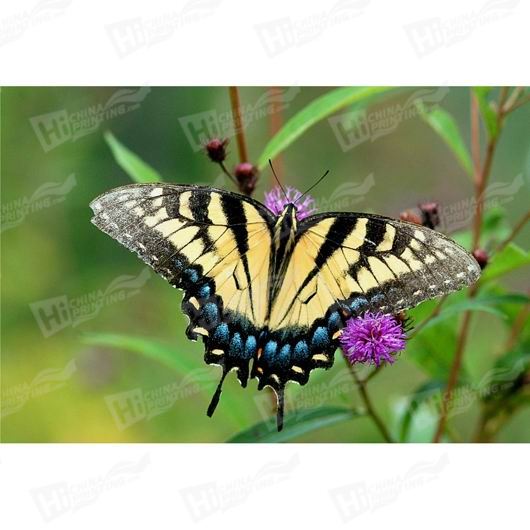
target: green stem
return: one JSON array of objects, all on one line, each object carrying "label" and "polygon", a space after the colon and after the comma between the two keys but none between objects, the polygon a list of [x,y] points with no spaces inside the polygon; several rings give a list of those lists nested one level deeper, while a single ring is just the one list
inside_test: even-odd
[{"label": "green stem", "polygon": [[238,183],[234,176],[229,172],[224,163],[224,162],[220,161],[219,164],[224,174],[237,186],[238,186]]},{"label": "green stem", "polygon": [[[504,117],[504,107],[508,93],[508,87],[501,87],[497,109],[497,134],[489,138],[484,162],[481,168],[479,163],[474,163],[474,173],[476,208],[473,225],[473,238],[472,249],[475,250],[479,247],[481,234],[485,191],[492,166],[494,154],[498,143]],[[452,393],[457,382],[465,351],[471,322],[471,311],[464,314],[457,340],[457,344],[446,388],[442,399],[440,415],[436,431],[433,440],[434,444],[440,442],[445,429]],[[476,118],[476,113],[472,111],[471,116],[472,145],[478,145],[479,141],[477,137],[479,129],[474,122]],[[469,299],[474,298],[477,293],[479,284],[474,284],[469,290]]]},{"label": "green stem", "polygon": [[[362,380],[357,374],[354,368],[343,352],[343,356],[353,378],[358,388],[361,398],[363,401],[367,413],[371,418],[386,442],[393,443],[394,441],[384,423],[376,411],[374,407],[368,392],[366,382],[368,380]],[[372,375],[376,373],[375,370]]]},{"label": "green stem", "polygon": [[501,251],[515,238],[525,225],[530,219],[530,211],[529,209],[516,224],[507,238],[499,244],[495,250],[495,254]]}]

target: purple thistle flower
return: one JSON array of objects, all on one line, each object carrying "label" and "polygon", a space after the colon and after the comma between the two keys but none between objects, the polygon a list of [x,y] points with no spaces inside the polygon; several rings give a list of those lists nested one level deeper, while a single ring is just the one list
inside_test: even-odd
[{"label": "purple thistle flower", "polygon": [[[265,206],[276,215],[280,215],[287,204],[296,202],[303,194],[295,188],[288,186],[286,189],[286,197],[279,186],[275,186],[270,192],[265,192]],[[317,211],[315,204],[315,199],[309,195],[306,195],[302,202],[296,204],[296,216],[299,221],[311,215]]]},{"label": "purple thistle flower", "polygon": [[402,325],[396,318],[388,314],[366,312],[360,316],[348,319],[339,339],[342,348],[351,363],[368,363],[378,366],[383,362],[393,363],[395,359],[391,354],[405,349],[406,337]]}]

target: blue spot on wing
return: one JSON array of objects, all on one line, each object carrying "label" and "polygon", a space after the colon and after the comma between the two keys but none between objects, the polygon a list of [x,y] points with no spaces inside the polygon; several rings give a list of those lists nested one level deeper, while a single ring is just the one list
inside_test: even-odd
[{"label": "blue spot on wing", "polygon": [[192,269],[187,269],[184,271],[188,278],[191,282],[195,283],[198,281],[199,277],[198,273],[196,270]]},{"label": "blue spot on wing", "polygon": [[290,361],[290,357],[291,347],[289,344],[284,344],[280,350],[279,355],[279,361],[282,367],[286,366],[288,365]]},{"label": "blue spot on wing", "polygon": [[316,328],[311,343],[311,347],[316,350],[322,350],[326,348],[329,344],[329,337],[328,332],[326,328],[322,326]]},{"label": "blue spot on wing", "polygon": [[264,348],[263,355],[264,360],[269,363],[272,364],[274,363],[276,359],[277,349],[277,342],[275,341],[271,341],[267,342]]},{"label": "blue spot on wing", "polygon": [[363,306],[368,305],[368,301],[364,298],[362,297],[358,297],[350,303],[350,306],[353,312],[357,313],[361,311]]},{"label": "blue spot on wing", "polygon": [[218,320],[218,308],[216,304],[212,302],[207,302],[202,309],[202,313],[207,327],[212,326],[216,324]]},{"label": "blue spot on wing", "polygon": [[242,341],[240,333],[236,332],[233,336],[230,342],[229,353],[237,357],[242,357],[243,355],[243,341]]},{"label": "blue spot on wing", "polygon": [[228,344],[229,336],[229,329],[227,324],[225,323],[221,323],[216,329],[213,336],[213,339],[219,343],[224,345]]},{"label": "blue spot on wing", "polygon": [[209,285],[206,284],[202,286],[199,291],[199,296],[202,298],[206,298],[210,297],[211,290]]},{"label": "blue spot on wing", "polygon": [[250,359],[254,356],[256,352],[257,342],[255,337],[254,336],[250,336],[246,338],[245,349],[245,357],[246,359]]},{"label": "blue spot on wing", "polygon": [[340,315],[338,311],[335,311],[329,316],[328,321],[328,329],[331,331],[335,331],[341,328],[342,326],[342,320]]},{"label": "blue spot on wing", "polygon": [[309,354],[309,349],[307,344],[305,340],[301,340],[295,345],[293,357],[293,361],[296,363],[302,363],[308,360]]}]

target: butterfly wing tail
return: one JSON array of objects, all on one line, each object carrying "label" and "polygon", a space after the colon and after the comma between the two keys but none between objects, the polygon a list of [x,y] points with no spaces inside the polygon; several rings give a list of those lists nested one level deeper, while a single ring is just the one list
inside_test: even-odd
[{"label": "butterfly wing tail", "polygon": [[212,417],[214,413],[219,402],[222,391],[222,385],[226,376],[228,372],[223,366],[223,373],[220,381],[212,398],[207,410],[207,416]]}]

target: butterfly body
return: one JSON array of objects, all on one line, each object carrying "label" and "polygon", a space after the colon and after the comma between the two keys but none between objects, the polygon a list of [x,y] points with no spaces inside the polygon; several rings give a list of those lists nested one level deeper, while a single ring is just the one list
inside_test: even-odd
[{"label": "butterfly body", "polygon": [[270,268],[269,289],[268,318],[270,318],[270,313],[272,308],[272,304],[281,286],[295,243],[297,231],[297,212],[295,204],[289,203],[284,210],[276,220],[272,232],[272,241],[274,250],[271,255],[272,259]]},{"label": "butterfly body", "polygon": [[250,377],[258,379],[258,390],[270,386],[278,394],[278,428],[282,425],[284,387],[290,381],[305,385],[313,368],[331,368],[341,331],[347,320],[368,310],[395,313],[428,299],[459,289],[475,281],[481,273],[478,264],[466,251],[444,236],[426,228],[371,214],[345,213],[318,214],[299,220],[295,204],[288,204],[277,217],[258,201],[233,193],[208,187],[161,184],[129,185],[109,191],[92,202],[95,225],[131,250],[173,285],[184,290],[182,308],[190,320],[186,333],[192,341],[201,337],[205,346],[205,362],[222,367],[222,377],[207,413],[213,414],[221,393],[221,386],[227,373],[234,370],[243,387]]}]

